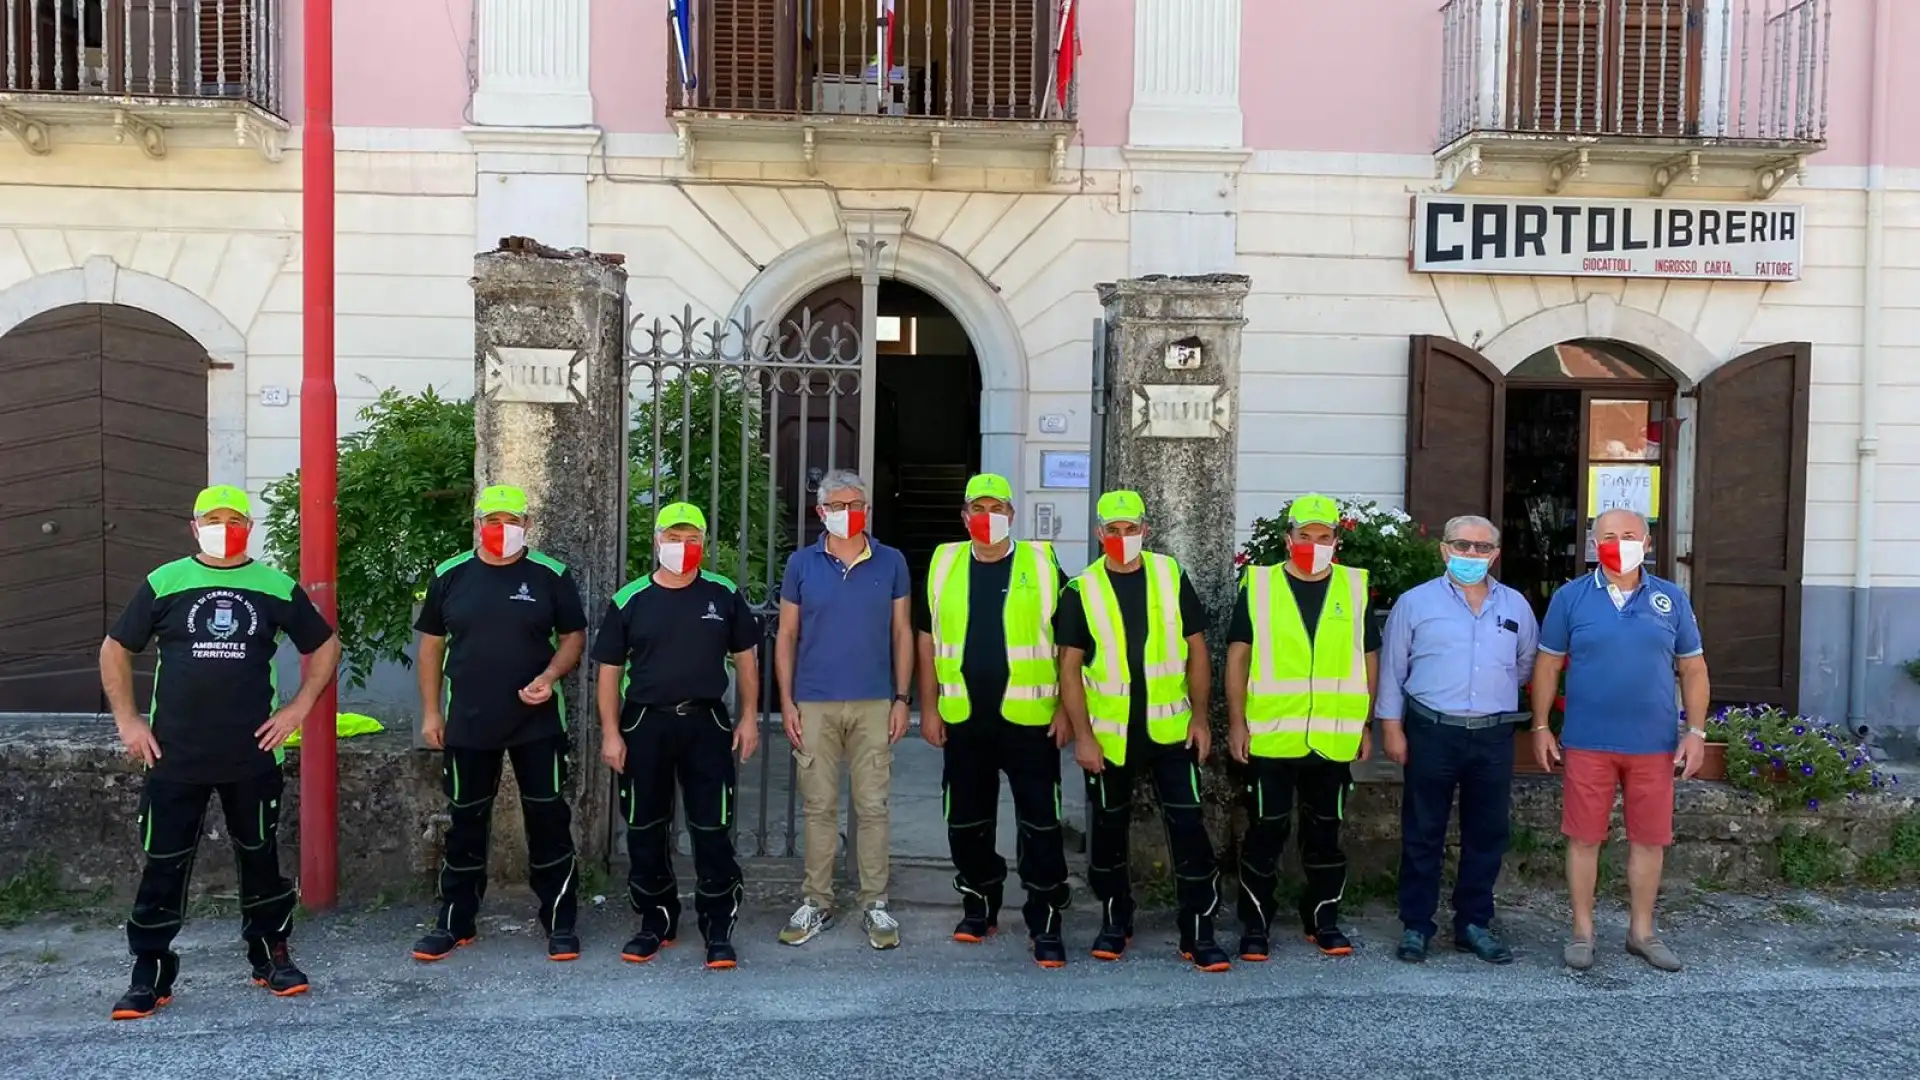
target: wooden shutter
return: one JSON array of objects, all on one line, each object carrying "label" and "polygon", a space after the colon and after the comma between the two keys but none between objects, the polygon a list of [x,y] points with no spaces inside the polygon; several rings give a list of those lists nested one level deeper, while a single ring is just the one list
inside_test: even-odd
[{"label": "wooden shutter", "polygon": [[1677,136],[1697,134],[1701,91],[1705,0],[1520,0],[1514,11],[1514,40],[1518,55],[1513,86],[1514,114],[1521,129],[1556,133]]},{"label": "wooden shutter", "polygon": [[1699,385],[1691,589],[1718,703],[1771,703],[1789,709],[1797,708],[1800,659],[1801,587],[1803,570],[1811,345],[1787,342],[1750,352],[1716,369]]},{"label": "wooden shutter", "polygon": [[1416,521],[1435,531],[1454,515],[1476,514],[1500,521],[1503,497],[1503,459],[1505,447],[1505,392],[1503,375],[1479,353],[1449,339],[1418,334],[1411,339],[1405,506]]},{"label": "wooden shutter", "polygon": [[[795,110],[798,99],[796,68],[798,26],[795,0],[702,0],[695,23],[693,52],[700,58],[694,99],[704,108],[722,111],[782,112]],[[667,46],[671,58],[677,54],[670,31]],[[669,70],[677,68],[677,60],[670,59]]]},{"label": "wooden shutter", "polygon": [[955,46],[957,67],[964,74],[965,89],[956,108],[960,119],[1038,119],[1046,81],[1053,31],[1053,0],[958,0],[955,15],[960,20]]},{"label": "wooden shutter", "polygon": [[244,0],[200,0],[198,29],[199,80],[202,96],[214,97],[251,98],[258,89],[255,52],[259,38],[254,3]]},{"label": "wooden shutter", "polygon": [[1698,134],[1705,0],[1616,0],[1611,25],[1617,30],[1619,48],[1612,50],[1620,69],[1617,77],[1611,75],[1602,95],[1614,104],[1609,106],[1606,129],[1626,134],[1675,137]]}]

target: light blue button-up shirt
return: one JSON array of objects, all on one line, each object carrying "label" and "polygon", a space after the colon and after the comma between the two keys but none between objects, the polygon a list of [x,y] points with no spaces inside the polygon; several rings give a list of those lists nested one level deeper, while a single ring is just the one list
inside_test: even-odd
[{"label": "light blue button-up shirt", "polygon": [[1478,615],[1473,612],[1457,584],[1444,575],[1407,591],[1394,605],[1384,628],[1375,712],[1380,719],[1404,720],[1406,698],[1412,697],[1436,712],[1460,715],[1482,715],[1518,711],[1520,686],[1529,678],[1537,650],[1540,629],[1530,606],[1518,592],[1493,580]]}]

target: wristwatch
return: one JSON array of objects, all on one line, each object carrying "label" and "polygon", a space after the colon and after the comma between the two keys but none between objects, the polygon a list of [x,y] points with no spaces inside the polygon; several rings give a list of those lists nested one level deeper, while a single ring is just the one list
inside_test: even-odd
[{"label": "wristwatch", "polygon": [[910,704],[910,695],[902,693],[904,694],[895,694],[892,701],[903,704]]},{"label": "wristwatch", "polygon": [[1703,739],[1708,735],[1706,729],[1688,726],[1685,735],[1691,737],[1697,736]]}]

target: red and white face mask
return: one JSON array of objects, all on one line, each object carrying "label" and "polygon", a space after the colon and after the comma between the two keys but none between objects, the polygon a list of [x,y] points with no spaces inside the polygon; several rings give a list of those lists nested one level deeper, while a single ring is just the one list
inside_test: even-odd
[{"label": "red and white face mask", "polygon": [[479,531],[480,548],[486,553],[497,558],[512,558],[521,553],[525,546],[525,530],[523,526],[506,523],[489,523],[482,525]]},{"label": "red and white face mask", "polygon": [[867,527],[867,510],[851,510],[829,511],[822,518],[828,532],[838,539],[846,539],[864,532]]},{"label": "red and white face mask", "polygon": [[1336,546],[1334,543],[1318,544],[1307,542],[1300,542],[1290,545],[1290,559],[1296,569],[1305,574],[1314,575],[1326,571],[1332,564]]},{"label": "red and white face mask", "polygon": [[679,574],[691,573],[701,565],[703,550],[701,542],[697,540],[687,541],[663,541],[657,543],[656,556],[658,565],[670,573]]},{"label": "red and white face mask", "polygon": [[196,533],[202,553],[211,558],[225,559],[238,557],[246,553],[251,526],[239,523],[196,523]]},{"label": "red and white face mask", "polygon": [[1006,539],[1010,531],[1010,517],[1004,514],[989,512],[971,513],[967,520],[969,535],[973,542],[985,546],[995,545]]},{"label": "red and white face mask", "polygon": [[1623,574],[1640,567],[1645,559],[1645,541],[1633,539],[1610,540],[1596,544],[1596,554],[1601,565],[1610,573]]},{"label": "red and white face mask", "polygon": [[1123,565],[1130,563],[1139,558],[1144,542],[1144,535],[1140,534],[1122,536],[1107,535],[1102,538],[1103,553],[1112,561]]}]

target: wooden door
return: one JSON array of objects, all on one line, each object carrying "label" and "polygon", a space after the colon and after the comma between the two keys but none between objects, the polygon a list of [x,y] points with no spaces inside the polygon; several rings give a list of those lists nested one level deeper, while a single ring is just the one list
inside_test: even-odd
[{"label": "wooden door", "polygon": [[1768,703],[1795,710],[1799,691],[1801,603],[1804,546],[1811,345],[1786,342],[1750,352],[1716,369],[1699,385],[1691,592],[1713,678],[1714,700],[1727,703]]},{"label": "wooden door", "polygon": [[861,287],[857,281],[849,279],[822,287],[782,316],[774,336],[787,367],[768,407],[777,419],[775,437],[780,498],[799,508],[800,543],[817,540],[823,527],[812,512],[817,481],[830,469],[857,469],[860,458],[860,369]]},{"label": "wooden door", "polygon": [[[700,0],[695,23],[693,53],[699,59],[694,94],[701,107],[721,111],[762,112],[792,112],[798,107],[800,78],[796,68],[800,35],[797,0]],[[668,32],[669,74],[678,67],[677,50]]]},{"label": "wooden door", "polygon": [[1456,341],[1429,335],[1414,335],[1410,352],[1405,498],[1407,512],[1436,534],[1450,517],[1471,513],[1499,521],[1504,500],[1505,404],[1504,377],[1486,358]]},{"label": "wooden door", "polygon": [[1518,60],[1512,67],[1512,98],[1520,130],[1564,133],[1675,136],[1697,134],[1701,88],[1705,0],[1519,0],[1512,15]]},{"label": "wooden door", "polygon": [[98,712],[103,708],[95,658],[105,629],[103,584],[100,327],[97,312],[83,305],[45,313],[26,321],[0,339],[0,384],[8,389],[0,399],[0,712]]},{"label": "wooden door", "polygon": [[968,119],[1039,119],[1054,35],[1052,0],[960,0],[956,5],[955,63],[965,82],[957,106],[958,117]]}]

